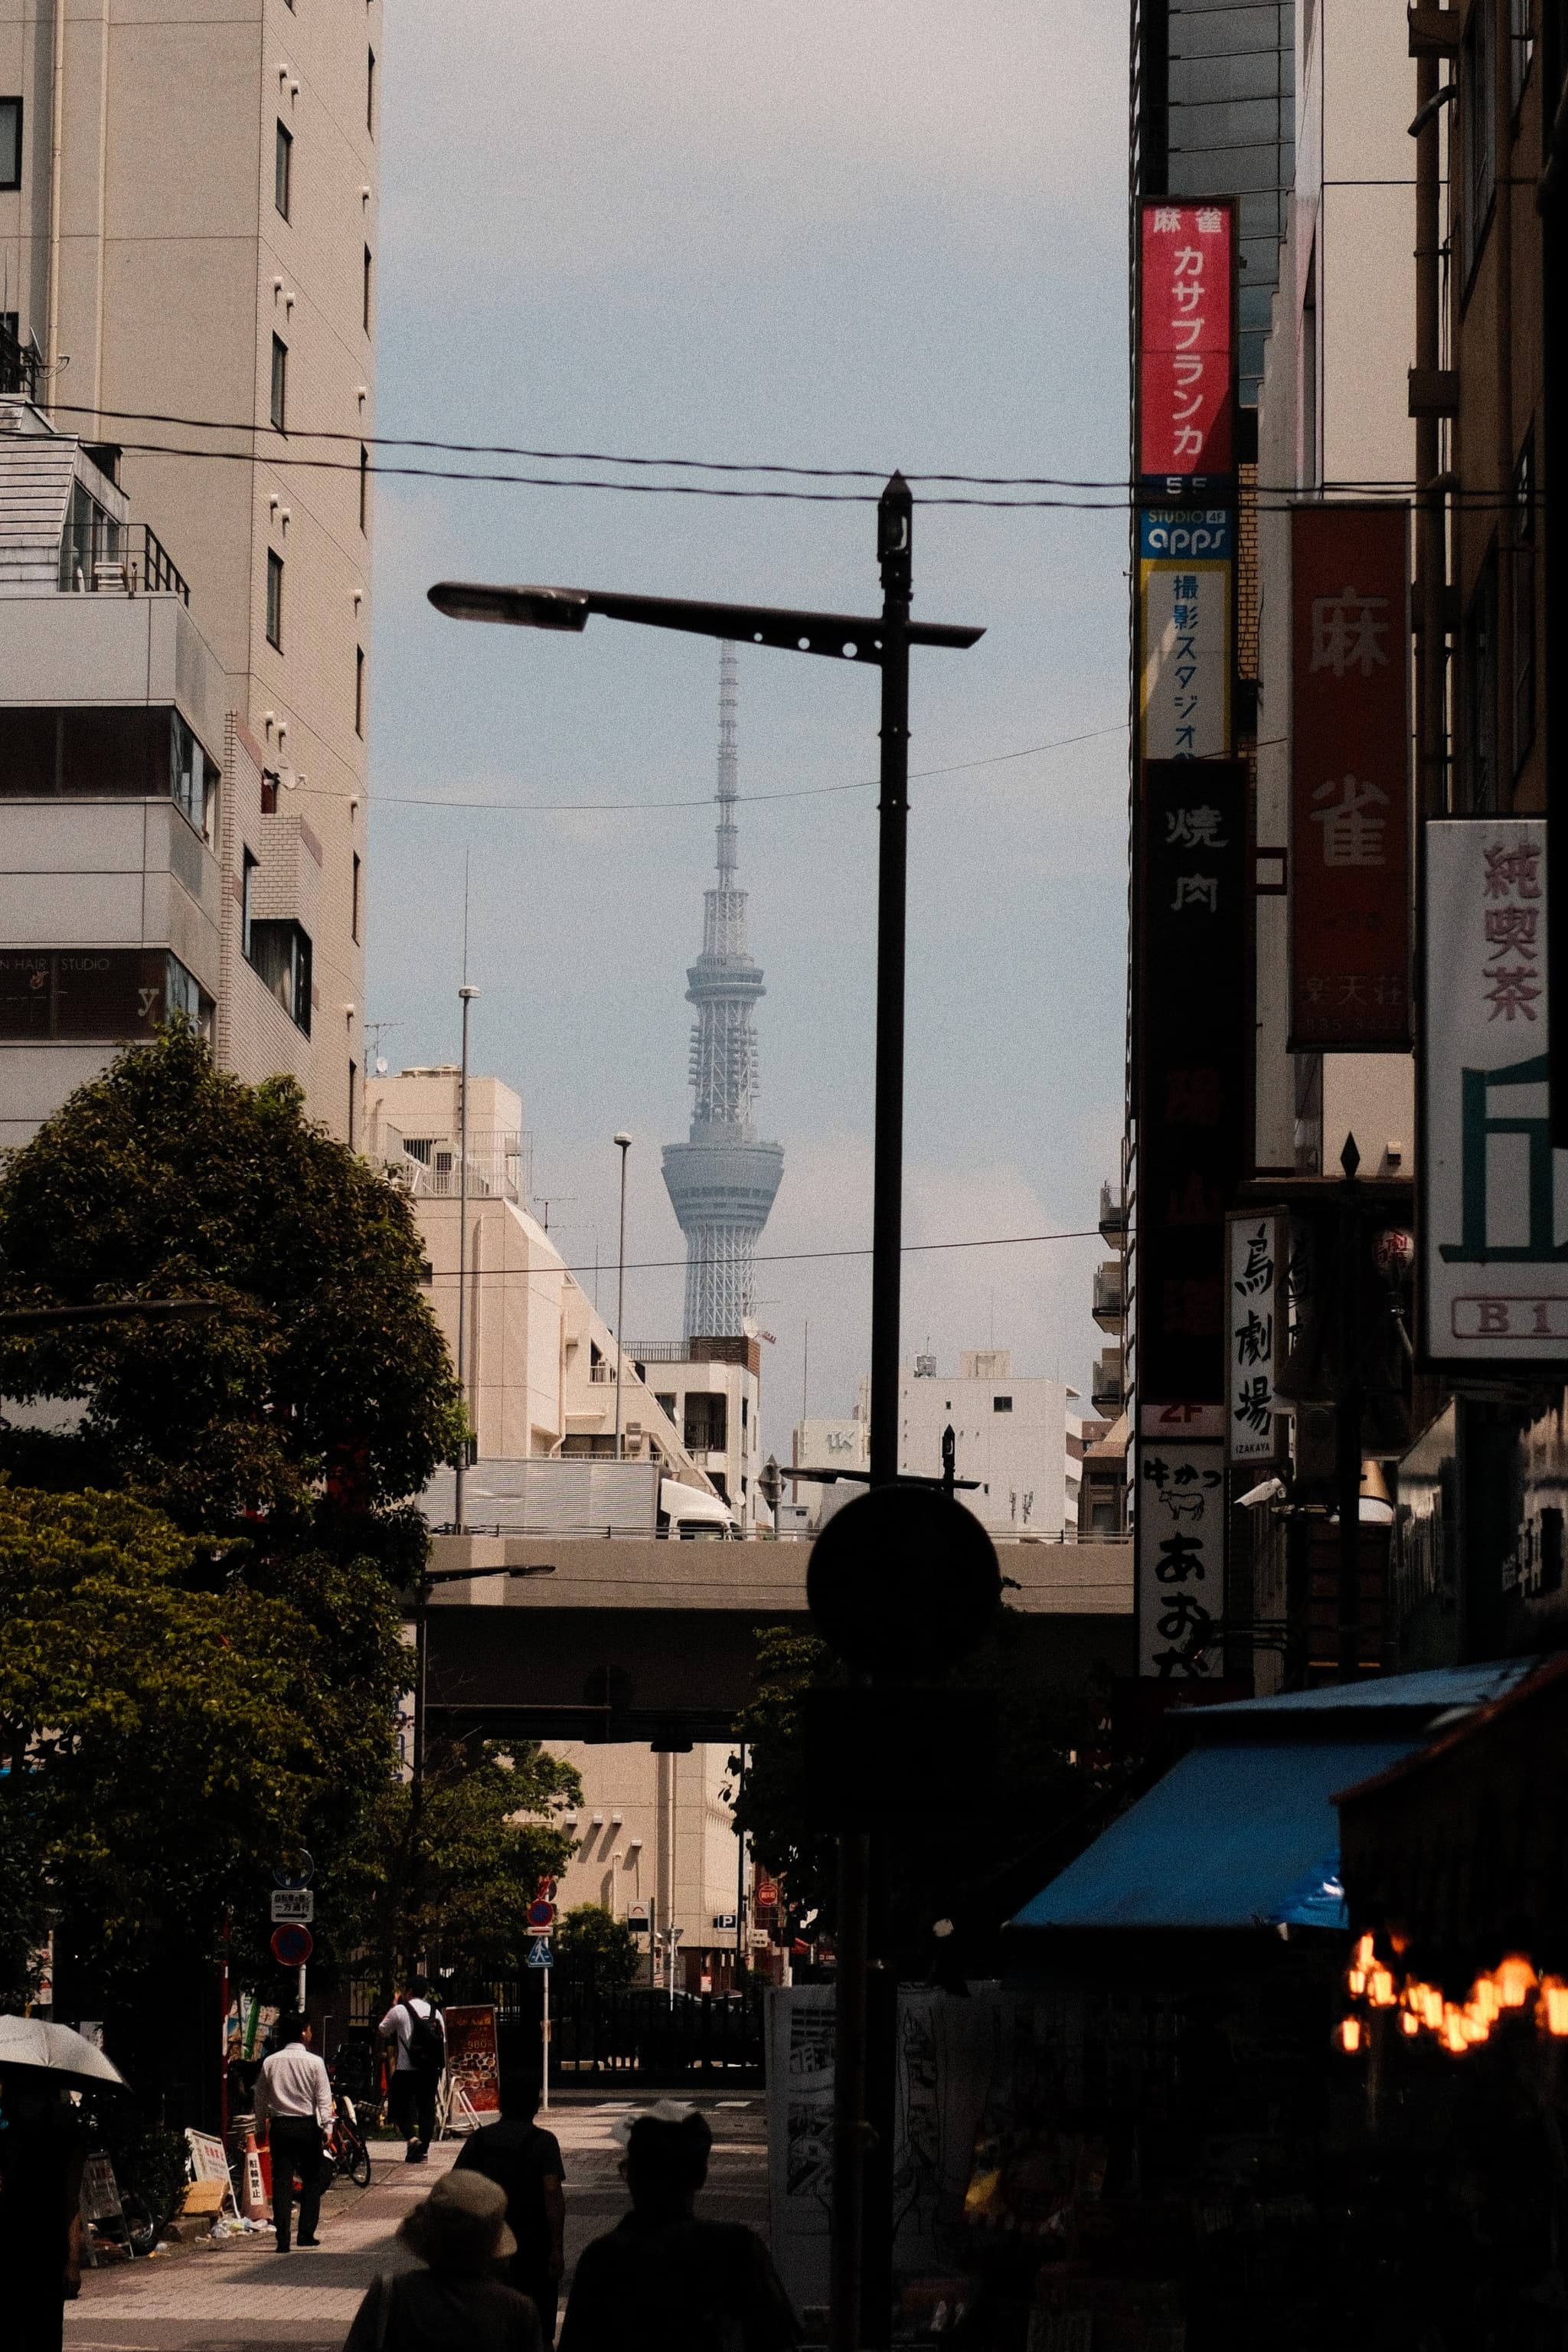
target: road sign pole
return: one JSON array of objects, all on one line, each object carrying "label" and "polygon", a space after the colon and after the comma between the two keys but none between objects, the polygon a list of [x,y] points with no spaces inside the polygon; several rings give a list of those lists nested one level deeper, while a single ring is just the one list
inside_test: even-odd
[{"label": "road sign pole", "polygon": [[547,2112],[550,2106],[550,2052],[551,2033],[550,1994],[552,1969],[547,1968],[542,1971],[543,1978],[542,2041],[542,2106]]},{"label": "road sign pole", "polygon": [[306,2006],[306,1990],[307,1976],[306,1964],[301,1964],[299,1970],[298,1982],[298,2013],[303,2018]]}]

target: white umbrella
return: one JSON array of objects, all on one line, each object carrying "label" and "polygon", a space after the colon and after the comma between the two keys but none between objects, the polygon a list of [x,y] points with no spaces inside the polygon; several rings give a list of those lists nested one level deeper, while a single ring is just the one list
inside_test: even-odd
[{"label": "white umbrella", "polygon": [[124,2078],[104,2052],[71,2028],[37,2018],[0,2015],[0,2075],[16,2069],[26,2069],[75,2081],[100,2082],[124,2087]]}]

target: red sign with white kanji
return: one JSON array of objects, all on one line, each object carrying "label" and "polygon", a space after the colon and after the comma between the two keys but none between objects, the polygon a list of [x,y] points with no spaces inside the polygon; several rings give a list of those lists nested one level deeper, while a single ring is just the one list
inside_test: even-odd
[{"label": "red sign with white kanji", "polygon": [[1404,506],[1363,504],[1300,506],[1292,510],[1293,649],[1291,922],[1291,1046],[1298,1051],[1405,1051],[1410,1044],[1411,830],[1409,774],[1407,510]]},{"label": "red sign with white kanji", "polygon": [[1235,216],[1231,200],[1181,204],[1150,200],[1142,207],[1139,378],[1140,473],[1178,487],[1184,478],[1230,476],[1235,470],[1236,351],[1234,328]]}]

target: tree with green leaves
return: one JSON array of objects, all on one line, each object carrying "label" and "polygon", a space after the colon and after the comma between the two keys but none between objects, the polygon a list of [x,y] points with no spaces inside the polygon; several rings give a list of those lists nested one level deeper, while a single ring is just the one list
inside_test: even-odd
[{"label": "tree with green leaves", "polygon": [[584,1903],[558,1916],[552,1938],[557,1964],[572,1978],[605,1990],[632,1983],[639,1973],[641,1958],[637,1938],[627,1925],[604,1906]]},{"label": "tree with green leaves", "polygon": [[336,1898],[357,1925],[359,1938],[384,1990],[411,1969],[455,1969],[461,1979],[513,1977],[527,1964],[527,1913],[541,1880],[563,1874],[574,1848],[563,1815],[582,1801],[577,1770],[536,1745],[483,1743],[473,1748],[442,1741],[430,1746],[419,1810],[409,1782],[392,1779],[382,1789],[356,1852],[341,1876]]},{"label": "tree with green leaves", "polygon": [[63,1967],[95,1991],[126,2000],[138,1985],[153,1988],[172,1953],[216,1962],[224,1916],[262,1916],[257,1895],[278,1852],[306,1830],[329,1851],[342,1838],[344,1712],[307,1616],[289,1601],[255,1592],[237,1575],[205,1590],[192,1581],[199,1549],[161,1513],[126,1495],[39,1495],[0,1480],[0,1860],[5,2000],[14,2007],[27,1994],[27,1962],[53,1923]]},{"label": "tree with green leaves", "polygon": [[373,1555],[406,1575],[423,1559],[424,1528],[411,1500],[462,1439],[461,1400],[445,1344],[419,1286],[422,1250],[409,1202],[384,1176],[306,1117],[298,1082],[277,1076],[256,1087],[216,1068],[200,1036],[178,1023],[74,1094],[0,1171],[0,1309],[82,1304],[134,1297],[211,1299],[219,1311],[198,1319],[126,1319],[0,1336],[0,1396],[79,1401],[80,1430],[65,1438],[0,1428],[0,1465],[37,1484],[135,1487],[193,1535],[249,1538],[262,1557],[317,1547],[339,1557]]}]

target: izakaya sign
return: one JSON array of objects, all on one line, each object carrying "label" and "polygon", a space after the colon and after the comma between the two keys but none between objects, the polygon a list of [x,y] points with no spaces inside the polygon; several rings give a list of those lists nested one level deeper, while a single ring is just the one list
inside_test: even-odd
[{"label": "izakaya sign", "polygon": [[1224,758],[1231,749],[1233,530],[1230,511],[1225,509],[1146,511],[1140,519],[1140,641],[1142,751],[1145,759]]},{"label": "izakaya sign", "polygon": [[1407,509],[1389,505],[1317,505],[1292,509],[1293,628],[1291,934],[1291,1045],[1298,1051],[1405,1051],[1409,1046],[1410,877]]},{"label": "izakaya sign", "polygon": [[[1139,1438],[1136,1526],[1140,1671],[1142,1676],[1181,1680],[1217,1678],[1223,1675],[1223,1645],[1215,1626],[1224,1611],[1226,1491],[1224,1445],[1213,1439],[1194,1438],[1177,1426],[1168,1437],[1158,1433],[1158,1416],[1146,1408],[1146,1428]],[[1163,1419],[1198,1424],[1218,1416],[1170,1408]]]},{"label": "izakaya sign", "polygon": [[1268,1464],[1279,1456],[1280,1432],[1276,1418],[1276,1375],[1286,1356],[1284,1261],[1284,1219],[1278,1214],[1248,1213],[1227,1219],[1228,1383],[1226,1430],[1227,1460],[1235,1465]]},{"label": "izakaya sign", "polygon": [[1542,817],[1431,821],[1425,831],[1425,933],[1421,1262],[1424,1352],[1433,1365],[1540,1369],[1568,1364],[1568,1153],[1552,1150],[1547,1104],[1549,1005],[1545,950],[1546,823]]},{"label": "izakaya sign", "polygon": [[1182,205],[1150,201],[1142,205],[1138,379],[1140,473],[1146,483],[1165,483],[1173,493],[1207,478],[1230,478],[1235,472],[1236,351],[1234,321],[1235,219],[1231,199]]}]

